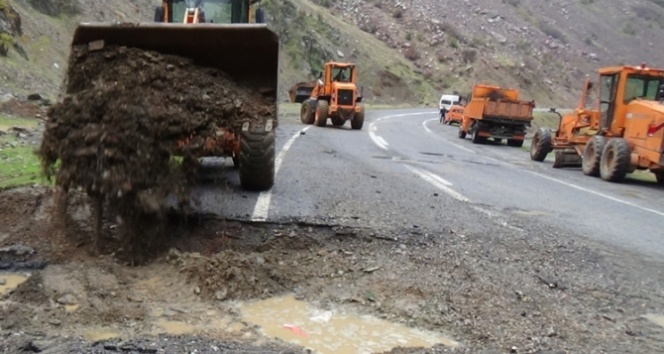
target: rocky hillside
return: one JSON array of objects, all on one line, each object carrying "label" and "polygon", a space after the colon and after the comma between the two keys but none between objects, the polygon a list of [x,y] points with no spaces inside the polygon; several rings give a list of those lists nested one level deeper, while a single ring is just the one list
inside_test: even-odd
[{"label": "rocky hillside", "polygon": [[[365,95],[371,102],[392,103],[433,104],[437,95],[444,91],[467,92],[474,83],[490,83],[520,88],[525,96],[536,100],[539,106],[556,105],[571,106],[575,104],[582,79],[600,66],[647,62],[653,66],[664,66],[656,46],[664,38],[664,0],[658,0],[553,0],[545,2],[530,0],[476,0],[472,1],[412,0],[264,0],[270,26],[279,34],[282,45],[280,99],[285,101],[287,89],[295,82],[312,79],[326,60],[354,61],[358,64]],[[78,21],[150,21],[156,0],[0,0],[0,93],[23,95],[35,92],[51,97],[57,94],[65,67],[71,33]]]},{"label": "rocky hillside", "polygon": [[600,66],[629,64],[636,65],[644,61],[653,66],[664,66],[659,45],[664,38],[664,0],[552,0],[546,1],[524,0],[470,0],[454,1],[428,0],[314,0],[319,4],[330,8],[334,14],[372,34],[408,58],[439,88],[450,88],[465,91],[475,82],[485,82],[519,87],[528,95],[542,104],[576,102],[582,79]]}]

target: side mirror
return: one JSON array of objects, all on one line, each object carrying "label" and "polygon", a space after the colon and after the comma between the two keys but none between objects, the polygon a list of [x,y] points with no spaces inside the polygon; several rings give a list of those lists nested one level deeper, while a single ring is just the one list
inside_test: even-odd
[{"label": "side mirror", "polygon": [[549,111],[551,113],[556,113],[556,108],[550,108]]},{"label": "side mirror", "polygon": [[265,14],[263,9],[262,8],[258,8],[255,12],[255,23],[265,23]]}]

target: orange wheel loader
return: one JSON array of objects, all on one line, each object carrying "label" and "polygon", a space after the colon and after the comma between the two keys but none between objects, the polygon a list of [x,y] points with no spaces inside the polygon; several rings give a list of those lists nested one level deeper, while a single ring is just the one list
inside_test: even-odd
[{"label": "orange wheel loader", "polygon": [[[72,45],[78,45],[101,41],[108,45],[124,46],[190,58],[197,64],[221,69],[231,76],[234,81],[255,88],[265,95],[274,97],[274,112],[277,112],[276,102],[279,46],[277,35],[268,28],[264,21],[264,10],[255,5],[261,0],[164,0],[154,11],[154,22],[132,24],[82,23],[75,30]],[[231,157],[238,170],[242,187],[249,190],[266,190],[272,188],[274,181],[274,150],[277,116],[258,123],[245,122],[239,131],[219,131],[216,138],[206,142],[197,154],[200,157],[216,156]],[[173,87],[172,90],[186,90],[186,87]]]},{"label": "orange wheel loader", "polygon": [[[544,161],[549,152],[556,151],[554,167],[580,166],[584,174],[591,176],[598,176],[607,181],[618,182],[624,179],[626,174],[639,170],[648,170],[654,174],[658,183],[664,184],[664,70],[651,68],[643,64],[639,66],[623,66],[603,68],[599,70],[599,87],[597,91],[591,81],[585,81],[579,106],[572,112],[564,116],[560,115],[559,127],[554,134],[549,128],[540,128],[534,136],[530,151],[531,160]],[[596,106],[591,108],[589,102],[597,102]],[[592,99],[593,93],[597,95],[597,99]]]},{"label": "orange wheel loader", "polygon": [[356,85],[357,74],[355,65],[351,63],[327,62],[324,70],[312,91],[310,97],[302,102],[300,116],[303,124],[315,124],[321,127],[326,126],[329,117],[334,126],[342,126],[350,119],[352,129],[361,130],[364,122],[364,108],[361,104],[362,96]]}]

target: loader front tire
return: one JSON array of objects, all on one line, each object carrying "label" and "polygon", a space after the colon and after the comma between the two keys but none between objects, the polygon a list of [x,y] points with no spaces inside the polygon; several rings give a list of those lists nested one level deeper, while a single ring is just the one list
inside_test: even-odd
[{"label": "loader front tire", "polygon": [[583,173],[587,175],[596,177],[600,175],[600,165],[602,154],[606,144],[606,138],[602,136],[595,135],[588,141],[585,147],[583,154],[582,167]]},{"label": "loader front tire", "polygon": [[662,171],[654,173],[655,175],[656,180],[657,184],[662,185],[664,185],[664,172]]},{"label": "loader front tire", "polygon": [[467,134],[467,133],[460,128],[458,132],[458,137],[461,139],[465,139]]},{"label": "loader front tire", "polygon": [[327,123],[329,108],[329,104],[327,101],[323,100],[319,100],[317,103],[317,107],[315,113],[315,122],[316,126],[323,127],[325,127]]},{"label": "loader front tire", "polygon": [[315,119],[315,113],[311,108],[311,101],[307,99],[307,100],[303,101],[301,107],[300,118],[301,116],[301,122],[309,125],[314,123]]},{"label": "loader front tire", "polygon": [[241,131],[240,136],[239,171],[240,183],[243,189],[254,191],[262,191],[270,189],[274,185],[275,169],[275,133],[273,129],[269,131]]},{"label": "loader front tire", "polygon": [[530,154],[531,160],[541,162],[545,160],[548,153],[552,151],[552,134],[550,129],[546,128],[540,128],[538,130],[533,138],[530,149]]},{"label": "loader front tire", "polygon": [[629,145],[625,139],[619,138],[611,138],[606,144],[603,150],[600,163],[600,177],[606,181],[615,182],[619,182],[624,179],[629,169],[631,160],[631,151]]},{"label": "loader front tire", "polygon": [[355,115],[351,121],[351,128],[355,130],[361,130],[364,122],[364,118],[365,114],[364,106],[360,105],[360,111],[357,113]]}]

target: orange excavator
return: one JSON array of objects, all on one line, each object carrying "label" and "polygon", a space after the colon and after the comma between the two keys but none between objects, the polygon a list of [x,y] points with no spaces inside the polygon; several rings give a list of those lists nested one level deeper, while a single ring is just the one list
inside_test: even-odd
[{"label": "orange excavator", "polygon": [[[540,128],[534,136],[530,151],[531,160],[544,161],[549,152],[555,151],[554,167],[581,166],[584,174],[591,176],[598,176],[607,181],[618,182],[624,179],[626,174],[639,170],[648,170],[654,174],[658,183],[664,184],[664,69],[651,68],[643,64],[639,66],[627,66],[607,67],[599,70],[599,87],[597,93],[594,86],[588,79],[583,86],[582,97],[578,107],[572,112],[564,116],[560,115],[559,127],[554,134],[549,128]],[[598,99],[590,99],[594,90]]]},{"label": "orange excavator", "polygon": [[[265,95],[273,98],[273,111],[277,113],[276,100],[278,73],[279,44],[277,35],[265,26],[263,9],[257,6],[260,0],[165,0],[154,11],[154,22],[132,24],[82,23],[75,30],[72,46],[102,41],[107,45],[125,46],[191,58],[196,64],[220,69],[229,74],[237,83],[254,88]],[[200,150],[199,157],[216,156],[231,157],[238,168],[242,187],[251,190],[265,190],[273,187],[275,162],[274,150],[277,116],[263,122],[255,123],[244,122],[240,131],[219,131],[216,139],[208,139]],[[187,89],[173,86],[173,90]],[[186,145],[188,141],[183,141],[180,145]]]}]

